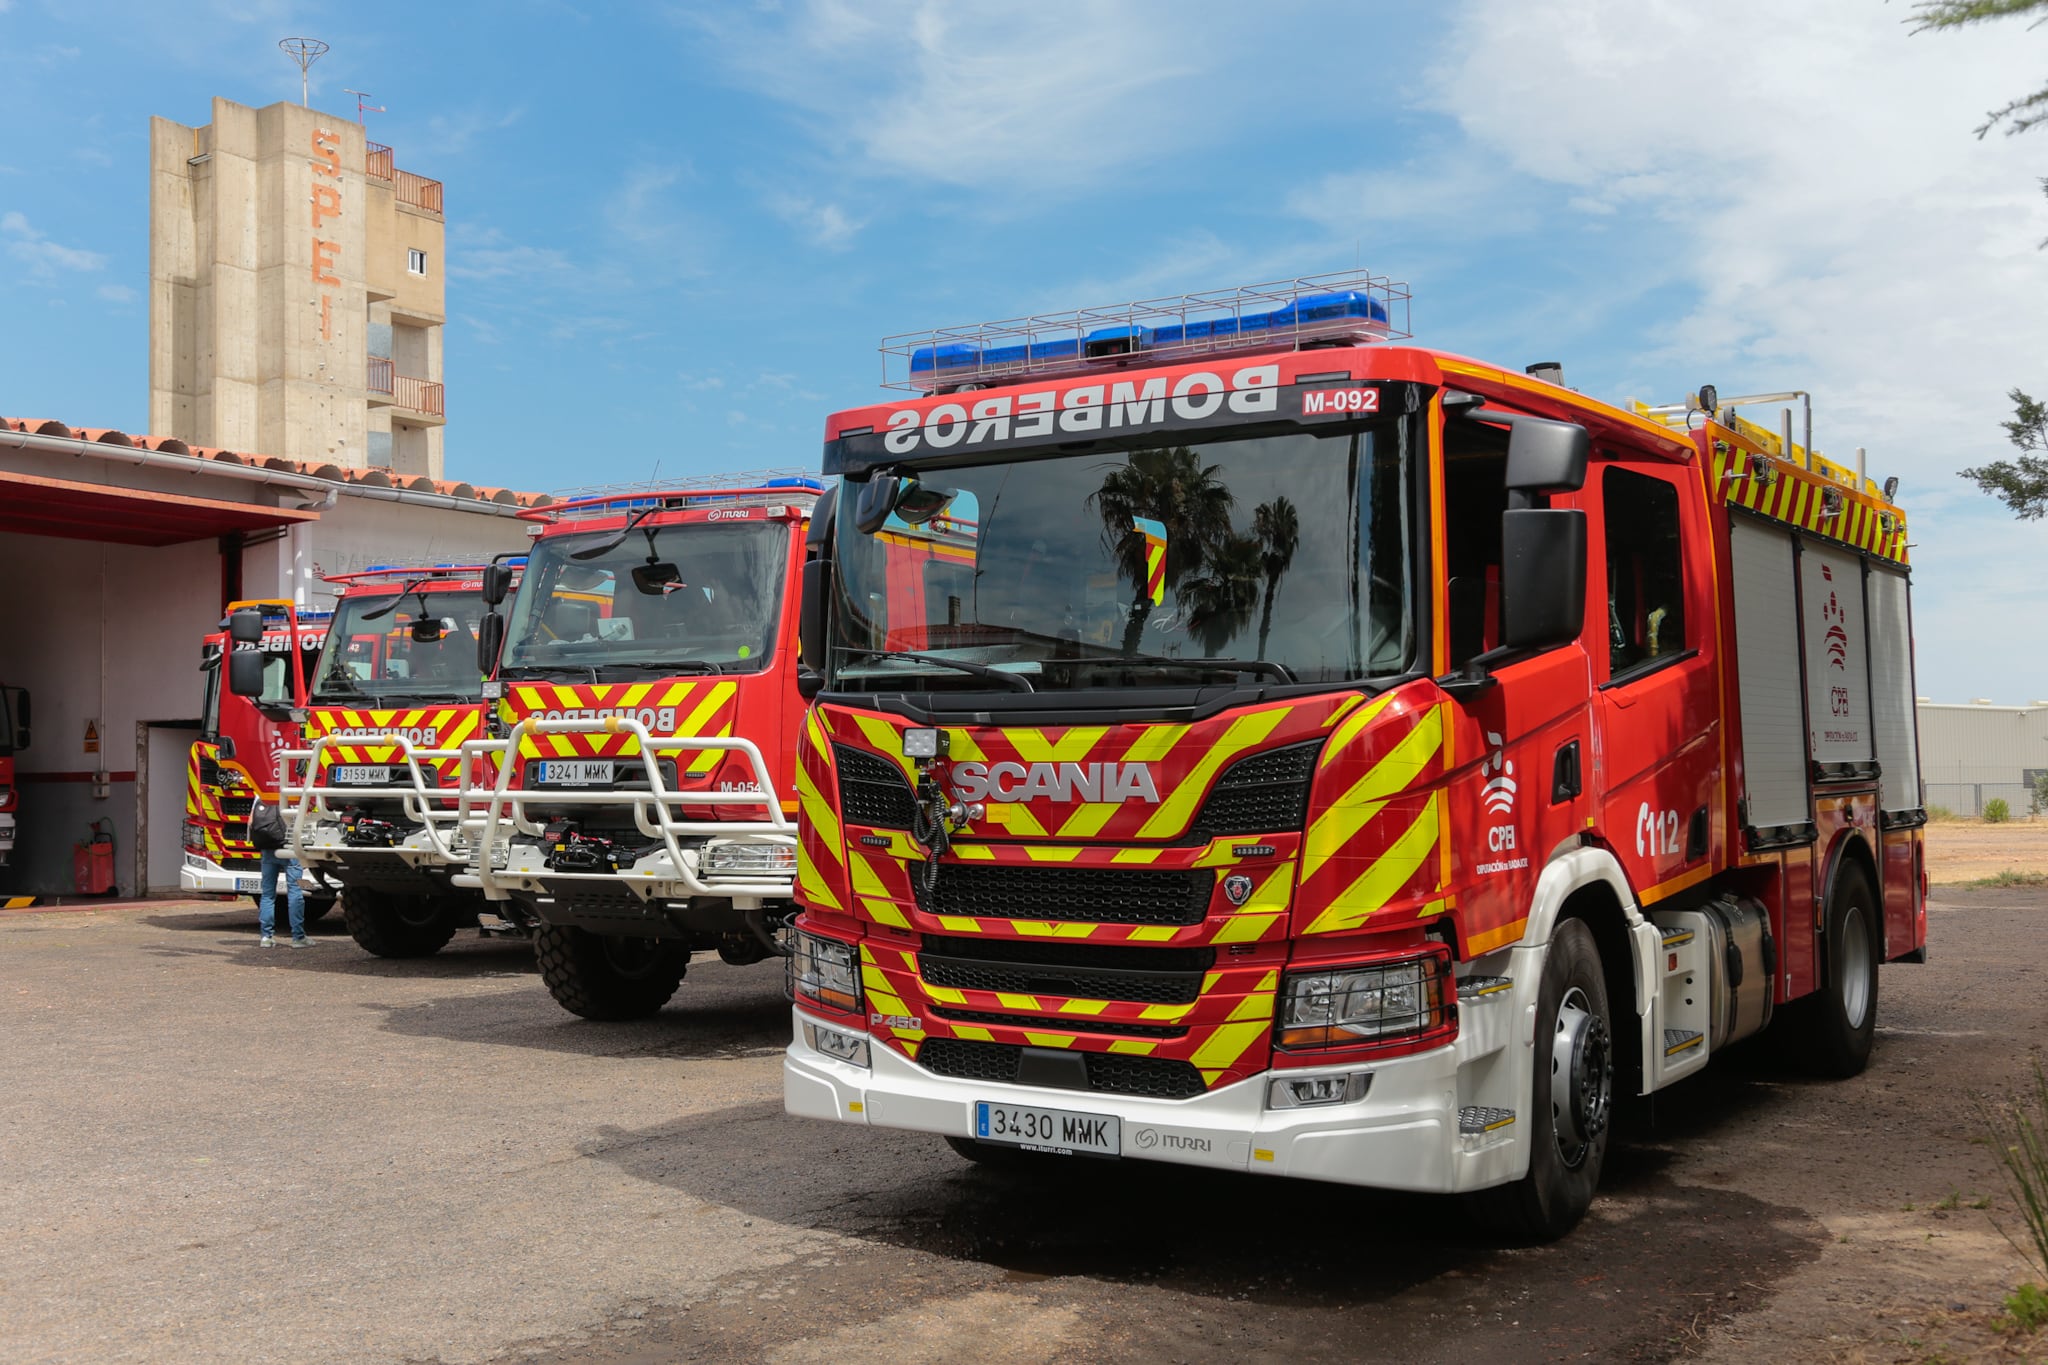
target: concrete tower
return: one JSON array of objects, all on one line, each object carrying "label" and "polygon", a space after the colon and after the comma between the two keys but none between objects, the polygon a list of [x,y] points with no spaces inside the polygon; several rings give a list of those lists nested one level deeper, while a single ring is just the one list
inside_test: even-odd
[{"label": "concrete tower", "polygon": [[394,168],[391,149],[367,141],[358,123],[283,102],[257,110],[216,97],[210,124],[195,129],[160,117],[151,119],[150,430],[186,441],[344,467],[384,466],[399,474],[441,477],[443,461],[442,329],[445,321],[442,184]]}]

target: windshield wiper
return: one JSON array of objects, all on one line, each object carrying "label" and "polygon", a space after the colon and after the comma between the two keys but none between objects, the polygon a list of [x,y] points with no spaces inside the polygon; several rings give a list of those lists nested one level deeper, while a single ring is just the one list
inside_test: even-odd
[{"label": "windshield wiper", "polygon": [[846,662],[855,662],[865,659],[904,659],[952,669],[979,677],[996,680],[1011,688],[1029,693],[1036,691],[1027,678],[1019,674],[1004,671],[979,663],[919,652],[895,650],[870,650],[856,652]]},{"label": "windshield wiper", "polygon": [[698,673],[702,674],[723,673],[724,666],[716,662],[700,659],[682,659],[666,661],[619,661],[602,663],[594,666],[601,669],[619,669],[668,673]]},{"label": "windshield wiper", "polygon": [[516,665],[500,666],[499,676],[505,678],[527,678],[553,682],[566,680],[560,675],[580,676],[587,674],[589,683],[600,682],[596,666],[578,663],[574,664],[534,665]]},{"label": "windshield wiper", "polygon": [[1298,681],[1291,670],[1278,662],[1263,660],[1243,660],[1210,657],[1188,658],[1138,654],[1088,656],[1082,662],[1104,664],[1122,662],[1252,673],[1275,677],[1289,684]]}]

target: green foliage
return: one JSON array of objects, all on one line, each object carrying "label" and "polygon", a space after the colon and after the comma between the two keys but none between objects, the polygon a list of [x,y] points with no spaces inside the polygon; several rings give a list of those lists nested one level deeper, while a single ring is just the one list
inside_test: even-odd
[{"label": "green foliage", "polygon": [[[1914,33],[1963,27],[1987,21],[2039,13],[2032,27],[2048,21],[2048,0],[1924,0],[1915,6],[1911,22]],[[1988,114],[1985,122],[1974,131],[1981,138],[2001,123],[2006,123],[2008,135],[2024,132],[2048,121],[2048,86]]]},{"label": "green foliage", "polygon": [[1926,808],[1927,817],[1930,823],[1941,823],[1957,821],[1959,817],[1953,809],[1939,804],[1929,803]]},{"label": "green foliage", "polygon": [[2015,406],[2015,420],[2001,423],[2011,443],[2022,452],[2016,460],[1998,461],[1961,471],[1963,477],[1973,480],[1983,492],[1999,498],[2022,520],[2040,519],[2048,510],[2048,406],[2016,388],[2008,394]]},{"label": "green foliage", "polygon": [[2002,823],[2010,820],[2010,809],[2008,804],[2002,797],[1992,797],[1984,803],[1983,818],[1988,823]]},{"label": "green foliage", "polygon": [[2006,1311],[1996,1324],[2000,1329],[2030,1334],[2048,1325],[2048,1291],[2035,1284],[2022,1284],[2003,1299],[2002,1305]]},{"label": "green foliage", "polygon": [[1995,1104],[1979,1097],[1979,1118],[1991,1138],[2008,1190],[2020,1212],[2028,1245],[2024,1244],[2001,1224],[1999,1232],[2048,1279],[2048,1074],[2037,1051],[2032,1058],[2033,1087]]}]

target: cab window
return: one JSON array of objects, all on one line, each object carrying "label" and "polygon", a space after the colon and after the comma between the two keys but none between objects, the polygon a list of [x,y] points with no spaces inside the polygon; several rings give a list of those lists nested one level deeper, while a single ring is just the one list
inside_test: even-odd
[{"label": "cab window", "polygon": [[1671,482],[1624,468],[1610,466],[1603,475],[1602,492],[1606,539],[1611,678],[1640,671],[1688,650],[1684,603],[1683,553],[1678,490]]}]

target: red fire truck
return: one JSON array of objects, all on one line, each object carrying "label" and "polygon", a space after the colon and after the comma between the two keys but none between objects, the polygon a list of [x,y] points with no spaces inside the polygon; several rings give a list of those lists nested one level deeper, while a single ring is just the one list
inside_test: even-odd
[{"label": "red fire truck", "polygon": [[[803,813],[786,1106],[795,1115],[940,1133],[972,1159],[1050,1152],[1131,1158],[1467,1196],[1483,1218],[1518,1238],[1558,1237],[1587,1209],[1602,1170],[1615,1094],[1657,1092],[1768,1025],[1826,1074],[1858,1072],[1871,1050],[1881,962],[1924,959],[1926,926],[1904,515],[1861,479],[1833,479],[1803,448],[1739,421],[1709,388],[1662,420],[1584,398],[1550,365],[1513,372],[1402,343],[1406,288],[1360,274],[903,338],[885,347],[919,395],[830,417],[823,468],[844,481],[814,522],[802,651],[818,680],[796,782]],[[945,518],[948,556],[908,560],[893,546]]]},{"label": "red fire truck", "polygon": [[0,867],[8,864],[15,838],[16,814],[20,806],[14,771],[14,754],[28,747],[31,736],[32,709],[29,693],[22,688],[0,685]]},{"label": "red fire truck", "polygon": [[[536,945],[542,977],[562,1007],[590,1019],[633,1018],[657,1012],[678,988],[693,950],[715,949],[730,964],[757,963],[778,951],[777,932],[788,915],[795,860],[794,744],[803,708],[797,683],[796,628],[807,519],[823,485],[798,477],[593,496],[522,514],[537,522],[528,567],[506,616],[486,617],[485,655],[498,665],[485,693],[496,703],[495,738],[469,747],[494,762],[495,783],[464,792],[471,866],[462,882],[537,922]],[[485,578],[486,599],[502,601],[508,586],[503,571]]]},{"label": "red fire truck", "polygon": [[[305,706],[307,680],[327,630],[327,612],[299,612],[289,600],[254,600],[230,603],[229,620],[238,612],[252,613],[258,637],[239,643],[232,640],[226,622],[201,642],[205,682],[201,736],[190,748],[180,887],[190,893],[258,895],[260,858],[247,836],[252,804],[260,793],[277,800],[278,755],[298,741],[300,728],[291,711]],[[224,687],[222,661],[231,649],[260,660],[259,694],[246,697]],[[334,905],[335,892],[309,873],[304,879],[307,922],[323,917]]]},{"label": "red fire truck", "polygon": [[[380,565],[327,579],[341,588],[327,640],[313,674],[304,748],[286,755],[307,774],[304,787],[287,787],[286,813],[297,858],[341,884],[343,911],[352,936],[365,951],[391,958],[437,953],[461,927],[481,924],[482,897],[452,883],[466,859],[458,838],[458,800],[463,778],[463,744],[481,732],[482,709],[477,661],[485,565],[438,564],[429,566]],[[488,926],[510,931],[517,926],[493,916]]]}]

